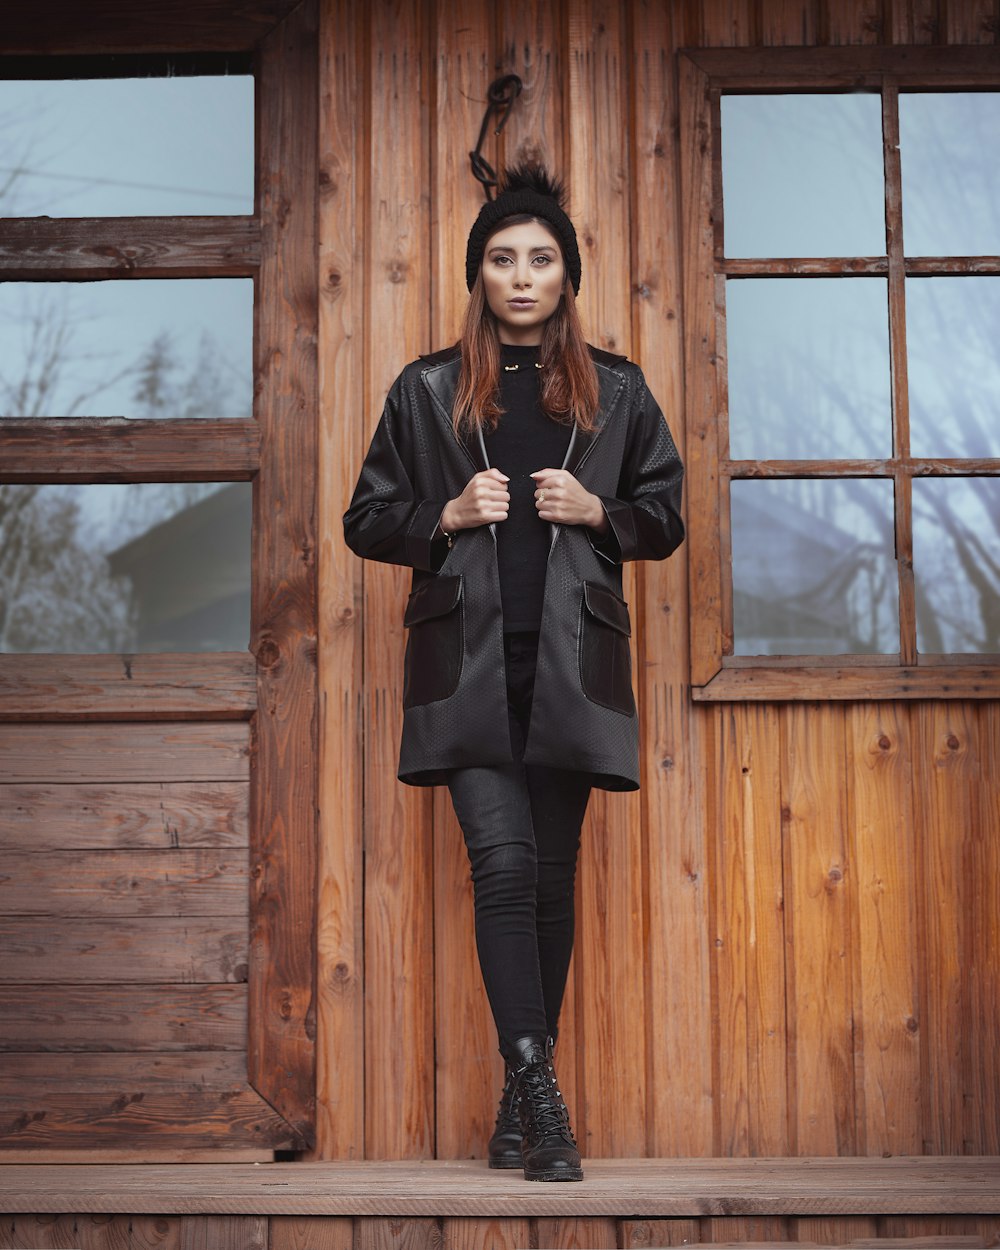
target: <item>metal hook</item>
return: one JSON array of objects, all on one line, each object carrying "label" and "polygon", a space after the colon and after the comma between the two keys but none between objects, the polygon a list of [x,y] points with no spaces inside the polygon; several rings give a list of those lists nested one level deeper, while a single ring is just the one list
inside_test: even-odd
[{"label": "metal hook", "polygon": [[473,176],[481,183],[487,200],[494,199],[493,190],[498,185],[496,172],[480,151],[486,139],[491,117],[496,114],[497,120],[493,135],[499,136],[510,114],[514,101],[523,89],[523,82],[517,74],[509,74],[492,81],[487,90],[488,100],[475,149],[469,153]]}]

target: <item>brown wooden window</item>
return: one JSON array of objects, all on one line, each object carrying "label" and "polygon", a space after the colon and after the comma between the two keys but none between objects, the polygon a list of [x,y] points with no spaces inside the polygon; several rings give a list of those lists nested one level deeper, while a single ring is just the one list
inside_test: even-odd
[{"label": "brown wooden window", "polygon": [[[42,385],[10,388],[0,405],[0,563],[8,595],[0,605],[0,840],[7,888],[0,900],[0,1150],[132,1149],[167,1157],[201,1148],[269,1152],[309,1146],[315,1131],[314,965],[316,769],[315,449],[317,426],[315,207],[318,74],[315,4],[277,1],[245,14],[232,10],[153,4],[130,16],[118,5],[18,7],[6,29],[0,83],[40,79],[39,111],[79,97],[99,79],[120,102],[103,113],[108,170],[96,169],[99,136],[89,136],[90,167],[80,168],[67,130],[49,127],[49,144],[69,154],[55,177],[17,178],[20,199],[0,202],[0,381],[38,377]],[[197,127],[211,133],[230,88],[238,93],[245,158],[238,179],[217,178],[199,148]],[[59,321],[81,329],[81,350],[102,352],[101,388],[67,366],[68,352],[45,331]],[[224,330],[170,368],[173,344],[196,324]],[[140,177],[132,151],[161,144],[179,163]],[[149,93],[163,103],[146,126],[119,127],[120,114]],[[185,141],[167,114],[168,97],[193,115],[196,133]],[[43,348],[62,364],[58,370],[34,368]],[[52,169],[17,152],[6,162]],[[21,309],[57,310],[35,324]],[[112,384],[134,362],[125,391]]]},{"label": "brown wooden window", "polygon": [[696,698],[994,696],[1000,686],[1000,398],[1000,176],[992,156],[1000,139],[1000,70],[980,49],[855,49],[692,51],[681,56],[685,212],[689,505],[692,582],[692,681]]}]

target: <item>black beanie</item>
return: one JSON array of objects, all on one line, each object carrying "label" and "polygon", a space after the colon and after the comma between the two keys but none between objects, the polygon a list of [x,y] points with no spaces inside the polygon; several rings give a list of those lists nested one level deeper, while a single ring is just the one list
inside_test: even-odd
[{"label": "black beanie", "polygon": [[466,267],[467,287],[471,291],[480,268],[488,238],[500,221],[511,216],[524,214],[539,218],[551,227],[560,242],[564,261],[574,292],[578,295],[581,276],[581,262],[575,230],[564,209],[565,189],[561,181],[550,176],[543,166],[529,163],[503,170],[500,179],[500,191],[495,199],[484,204],[470,233],[467,245]]}]

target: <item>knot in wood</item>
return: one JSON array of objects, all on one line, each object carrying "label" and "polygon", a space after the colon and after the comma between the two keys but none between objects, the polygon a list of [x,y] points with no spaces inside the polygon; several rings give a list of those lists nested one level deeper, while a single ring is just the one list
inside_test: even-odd
[{"label": "knot in wood", "polygon": [[881,751],[888,751],[892,745],[891,739],[884,733],[878,737],[877,744]]},{"label": "knot in wood", "polygon": [[954,751],[959,750],[961,743],[957,736],[953,734],[949,734],[946,740],[946,745],[950,751]]},{"label": "knot in wood", "polygon": [[256,655],[258,665],[265,669],[273,668],[280,660],[280,649],[277,643],[272,639],[265,639],[259,644]]},{"label": "knot in wood", "polygon": [[398,260],[394,260],[387,265],[387,274],[389,282],[395,284],[399,284],[406,281],[408,266],[404,261]]}]

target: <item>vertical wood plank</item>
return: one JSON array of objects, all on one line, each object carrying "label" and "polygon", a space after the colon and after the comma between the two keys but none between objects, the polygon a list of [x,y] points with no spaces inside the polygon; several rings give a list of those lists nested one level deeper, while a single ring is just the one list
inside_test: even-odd
[{"label": "vertical wood plank", "polygon": [[856,1239],[874,1238],[878,1231],[877,1217],[849,1216],[804,1216],[789,1218],[788,1225],[790,1239],[807,1244],[824,1245],[847,1245]]},{"label": "vertical wood plank", "polygon": [[180,1250],[268,1250],[268,1218],[263,1216],[203,1215],[199,1216],[185,1216],[181,1221]]},{"label": "vertical wood plank", "polygon": [[828,763],[841,757],[844,749],[844,711],[840,706],[797,704],[783,708],[781,745],[786,897],[793,955],[790,971],[789,1017],[790,1107],[790,1152],[803,1155],[854,1154],[856,1146],[852,1020],[852,992],[847,850],[845,843],[845,805],[842,778]]},{"label": "vertical wood plank", "polygon": [[806,46],[816,44],[818,28],[818,0],[759,0],[761,40],[762,46],[778,46],[789,45]]},{"label": "vertical wood plank", "polygon": [[[582,923],[576,963],[578,1054],[583,1066],[583,1108],[577,1107],[583,1152],[597,1156],[646,1154],[644,1071],[645,1067],[643,979],[643,903],[641,805],[636,797],[594,790],[584,831],[578,893]],[[628,352],[631,333],[628,290],[630,243],[626,190],[630,163],[628,102],[624,77],[625,37],[622,7],[607,0],[570,0],[568,11],[569,105],[569,161],[572,203],[582,259],[581,313],[589,341],[606,349]],[[625,599],[636,602],[639,582],[632,565],[624,578]]]},{"label": "vertical wood plank", "polygon": [[595,1218],[540,1218],[534,1221],[536,1228],[536,1239],[529,1243],[550,1250],[615,1250],[618,1244],[616,1223],[614,1219]]},{"label": "vertical wood plank", "polygon": [[944,40],[950,44],[995,44],[1000,26],[1000,17],[995,0],[948,0],[945,15]]},{"label": "vertical wood plank", "polygon": [[565,47],[563,36],[564,25],[561,0],[498,0],[500,63],[503,73],[516,73],[522,79],[523,87],[498,142],[503,164],[513,164],[528,160],[538,160],[560,174],[566,173],[566,159],[563,96]]},{"label": "vertical wood plank", "polygon": [[876,44],[881,42],[885,31],[886,17],[884,10],[884,0],[822,0],[821,23],[828,43],[832,45]]},{"label": "vertical wood plank", "polygon": [[269,1237],[268,1250],[354,1250],[353,1221],[350,1217],[320,1216],[316,1217],[282,1216],[271,1215],[269,1219]]},{"label": "vertical wood plank", "polygon": [[847,710],[847,756],[848,825],[852,835],[853,884],[858,926],[855,966],[858,1051],[862,1060],[858,1092],[859,1150],[872,1155],[921,1154],[919,1019],[917,991],[919,936],[914,917],[913,764],[910,751],[908,710],[894,703],[851,705]]},{"label": "vertical wood plank", "polygon": [[1000,1055],[995,1041],[1000,1032],[1000,813],[1000,702],[985,702],[975,708],[979,765],[976,787],[978,802],[973,838],[973,855],[968,912],[971,940],[970,1019],[975,1022],[972,1030],[971,1071],[975,1082],[967,1109],[966,1139],[975,1153],[1000,1154]]},{"label": "vertical wood plank", "polygon": [[964,1128],[965,1098],[968,1091],[970,1034],[975,1025],[969,1012],[965,981],[969,971],[969,864],[970,836],[975,816],[976,755],[970,710],[964,704],[927,702],[915,706],[915,831],[921,855],[919,865],[922,911],[918,925],[923,937],[922,994],[924,1002],[923,1023],[924,1153],[958,1154],[967,1153]]},{"label": "vertical wood plank", "polygon": [[530,1245],[531,1230],[529,1218],[509,1218],[497,1219],[448,1217],[442,1221],[443,1244],[450,1250],[519,1250]]},{"label": "vertical wood plank", "polygon": [[754,17],[752,0],[702,0],[701,7],[702,12],[703,38],[700,42],[702,46],[716,47],[731,46],[749,46],[755,43],[754,32]]},{"label": "vertical wood plank", "polygon": [[[446,787],[433,792],[435,970],[436,998],[435,1032],[437,1156],[447,1158],[484,1158],[502,1083],[502,1064],[497,1051],[497,1036],[482,983],[475,946],[471,877],[463,839]],[[466,236],[484,200],[478,183],[471,175],[468,152],[478,134],[492,73],[493,15],[485,6],[464,7],[455,0],[436,0],[433,138],[433,180],[435,209],[432,219],[432,339],[436,347],[456,341],[468,297],[464,264]],[[492,145],[483,153],[493,165],[497,164]]]},{"label": "vertical wood plank", "polygon": [[[434,1012],[432,792],[401,785],[396,779],[401,722],[401,689],[404,640],[401,619],[411,578],[407,569],[371,564],[364,567],[365,607],[365,1038],[366,1156],[373,1159],[433,1156]],[[406,0],[378,0],[368,6],[371,120],[366,215],[367,316],[366,401],[370,435],[379,418],[386,392],[404,364],[429,347],[429,76],[425,9]]]},{"label": "vertical wood plank", "polygon": [[441,1250],[441,1230],[437,1219],[416,1218],[360,1217],[355,1219],[355,1250]]},{"label": "vertical wood plank", "polygon": [[260,93],[257,187],[262,236],[262,257],[255,306],[257,405],[261,436],[261,466],[254,492],[255,575],[252,605],[252,646],[258,665],[258,711],[254,719],[255,768],[251,795],[252,881],[249,1074],[253,1084],[308,1142],[313,1137],[315,1112],[314,989],[316,774],[316,529],[315,498],[318,304],[316,276],[317,16],[315,0],[306,0],[259,45]]},{"label": "vertical wood plank", "polygon": [[[635,643],[642,760],[641,810],[645,855],[643,867],[647,912],[646,1005],[648,1146],[653,1155],[699,1155],[712,1153],[711,1046],[690,1046],[690,1036],[709,1037],[711,1032],[707,911],[708,881],[704,804],[701,796],[703,745],[708,716],[692,707],[689,695],[689,651],[686,547],[668,560],[644,564]],[[634,355],[665,415],[683,460],[686,456],[680,257],[679,162],[675,139],[678,111],[675,10],[649,0],[639,0],[631,10],[630,79],[635,132],[631,177],[632,259],[631,284]]]},{"label": "vertical wood plank", "polygon": [[363,454],[364,425],[356,416],[364,410],[363,363],[360,347],[364,313],[363,220],[365,91],[361,60],[364,24],[359,0],[323,0],[320,16],[319,175],[319,309],[320,465],[318,498],[320,611],[318,664],[320,697],[319,856],[317,963],[317,1159],[364,1158],[364,1044],[362,916],[364,744],[358,731],[362,723],[363,565],[343,543],[341,517],[348,506]]},{"label": "vertical wood plank", "polygon": [[644,1248],[686,1246],[695,1244],[700,1240],[699,1231],[699,1220],[693,1219],[674,1218],[670,1219],[632,1220],[619,1222],[619,1244],[623,1250],[646,1250]]}]

